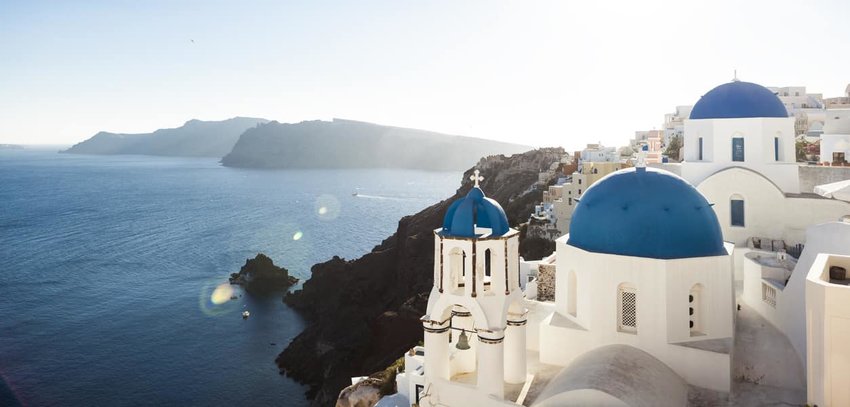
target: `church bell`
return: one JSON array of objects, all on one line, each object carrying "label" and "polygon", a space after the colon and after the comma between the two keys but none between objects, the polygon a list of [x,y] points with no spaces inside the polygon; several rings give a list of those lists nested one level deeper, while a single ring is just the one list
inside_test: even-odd
[{"label": "church bell", "polygon": [[460,350],[466,350],[470,349],[470,347],[466,333],[465,329],[464,331],[462,331],[458,339],[457,343],[456,348]]}]

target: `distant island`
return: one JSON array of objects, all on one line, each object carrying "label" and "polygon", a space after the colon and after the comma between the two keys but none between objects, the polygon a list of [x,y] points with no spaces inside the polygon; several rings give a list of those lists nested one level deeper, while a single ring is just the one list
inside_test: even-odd
[{"label": "distant island", "polygon": [[528,151],[532,147],[469,137],[442,134],[428,131],[388,126],[350,120],[334,119],[330,121],[308,121],[292,124],[285,124],[274,121],[246,130],[228,155],[223,157],[222,164],[231,167],[260,168],[400,168],[434,170],[463,170],[474,164],[479,157],[500,154],[513,154]]},{"label": "distant island", "polygon": [[243,132],[252,127],[269,122],[260,118],[236,117],[220,121],[212,121],[190,120],[178,128],[156,130],[152,133],[136,134],[124,134],[105,132],[100,132],[92,137],[69,148],[63,153],[108,155],[119,154],[132,154],[162,156],[221,157],[229,153]]}]

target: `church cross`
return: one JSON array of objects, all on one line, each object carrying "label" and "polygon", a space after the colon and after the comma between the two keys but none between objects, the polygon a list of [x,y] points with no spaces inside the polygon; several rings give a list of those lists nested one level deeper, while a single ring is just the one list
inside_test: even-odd
[{"label": "church cross", "polygon": [[480,173],[478,169],[476,169],[473,174],[468,178],[473,181],[474,181],[474,185],[476,188],[479,187],[479,181],[483,181],[484,177],[479,175]]}]

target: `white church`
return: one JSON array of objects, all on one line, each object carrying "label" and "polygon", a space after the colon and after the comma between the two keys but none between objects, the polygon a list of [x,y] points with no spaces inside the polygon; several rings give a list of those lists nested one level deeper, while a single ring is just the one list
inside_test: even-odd
[{"label": "white church", "polygon": [[[760,85],[735,80],[712,89],[697,102],[684,124],[684,163],[638,165],[609,174],[585,191],[575,210],[568,234],[556,240],[556,252],[542,261],[527,262],[518,257],[519,232],[511,228],[499,203],[486,197],[474,175],[475,187],[446,211],[443,226],[434,231],[434,283],[423,318],[424,344],[406,354],[404,372],[397,375],[398,395],[380,400],[377,405],[460,406],[518,405],[547,406],[650,406],[802,404],[850,407],[850,337],[850,203],[801,192],[794,147],[794,121],[776,95]],[[539,296],[544,282],[554,280],[554,299]]]}]

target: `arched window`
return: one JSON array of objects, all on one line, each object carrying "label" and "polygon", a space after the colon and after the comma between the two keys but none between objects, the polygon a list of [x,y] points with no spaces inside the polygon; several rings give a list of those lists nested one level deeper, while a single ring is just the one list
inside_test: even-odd
[{"label": "arched window", "polygon": [[690,335],[695,336],[704,335],[703,322],[703,314],[705,310],[702,305],[703,295],[703,288],[701,284],[695,284],[691,289],[688,296],[688,305],[689,325]]},{"label": "arched window", "polygon": [[636,334],[638,325],[637,312],[637,295],[636,288],[632,285],[628,283],[623,283],[618,286],[617,298],[618,302],[618,330],[621,332]]},{"label": "arched window", "polygon": [[731,226],[745,227],[745,211],[744,200],[742,196],[735,194],[730,199],[730,212]]},{"label": "arched window", "polygon": [[575,271],[571,270],[568,277],[568,285],[567,306],[567,310],[569,314],[575,317],[577,316],[577,279]]}]

